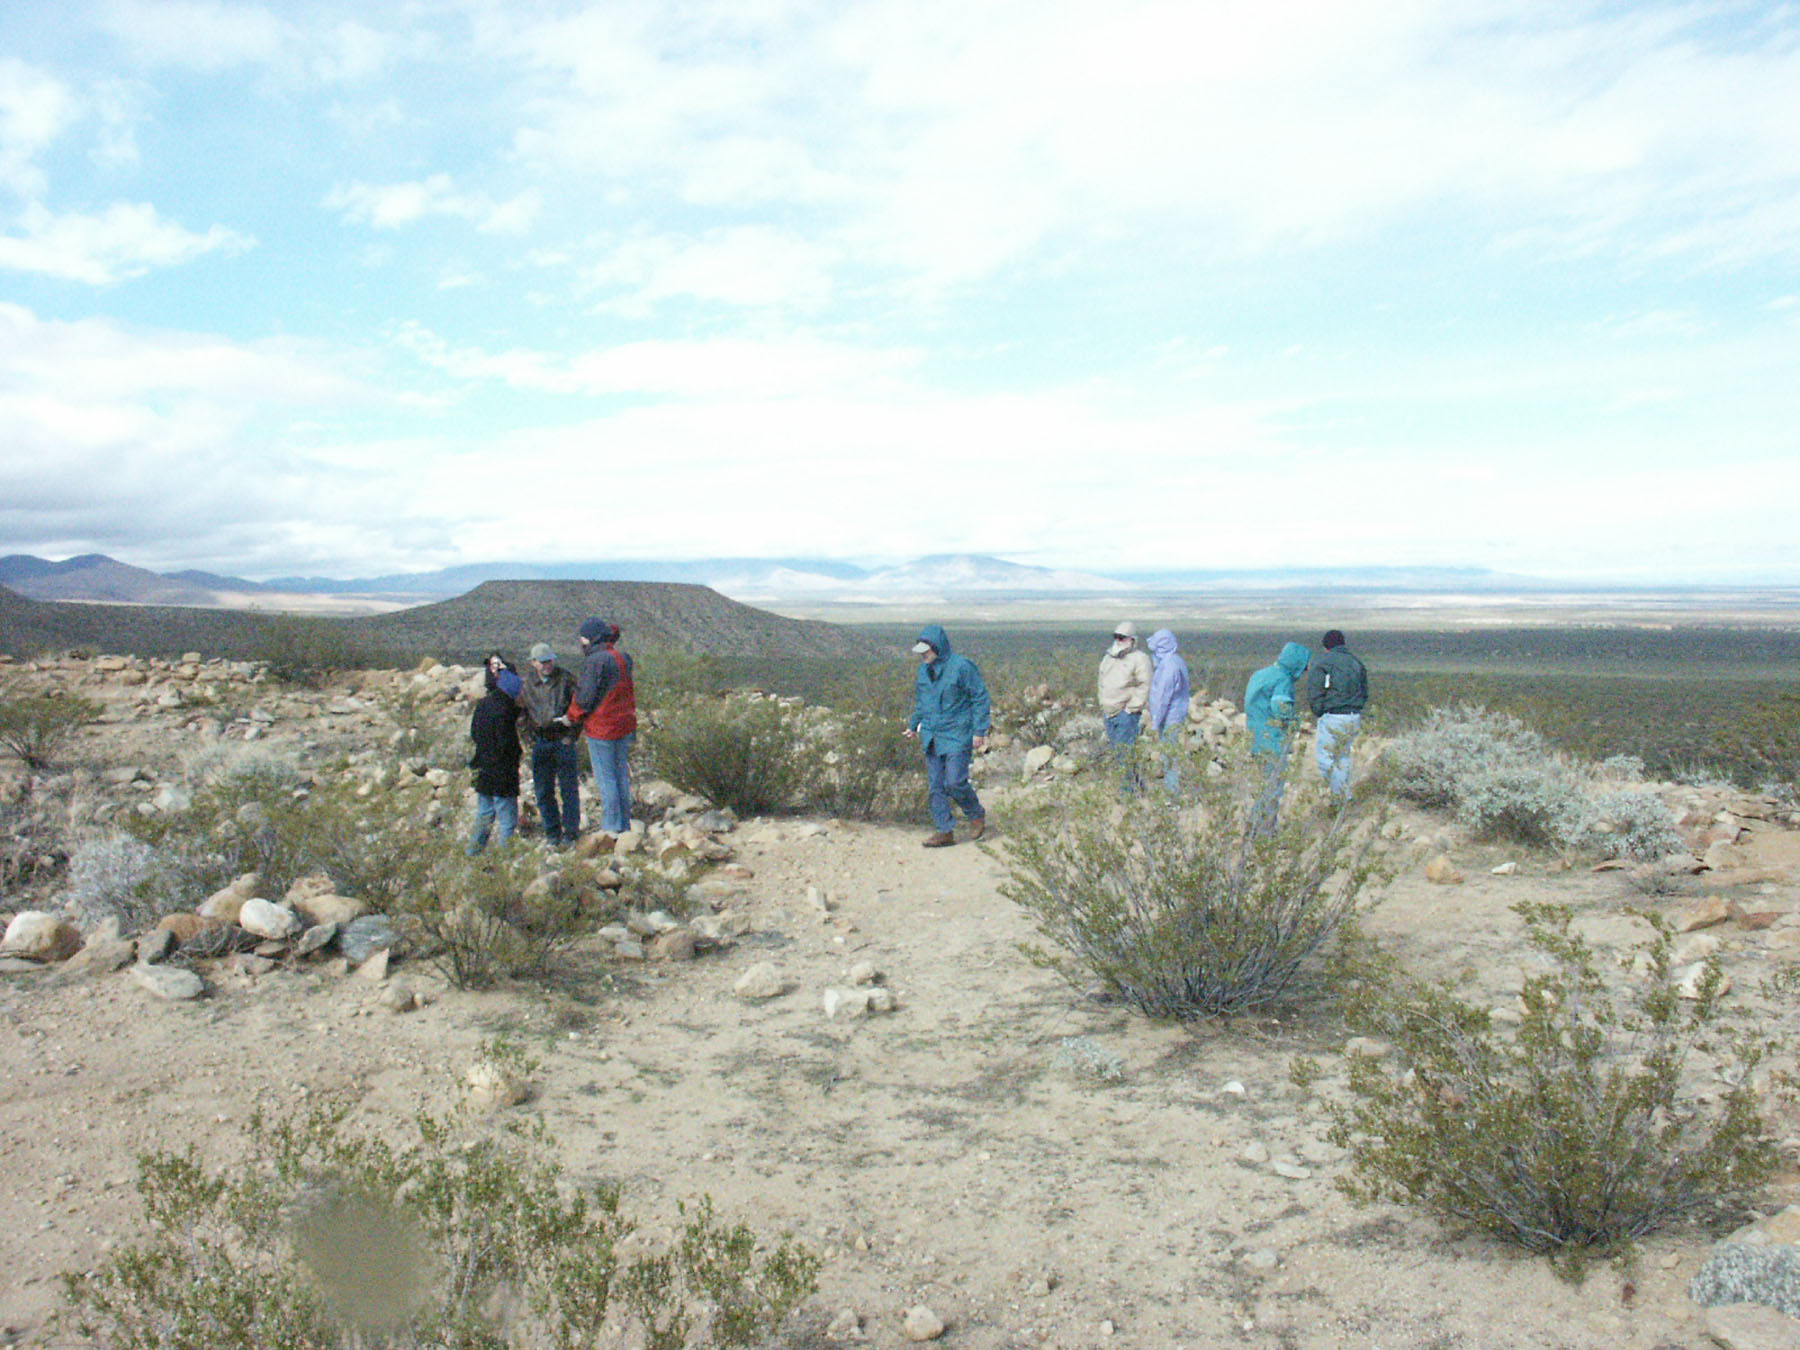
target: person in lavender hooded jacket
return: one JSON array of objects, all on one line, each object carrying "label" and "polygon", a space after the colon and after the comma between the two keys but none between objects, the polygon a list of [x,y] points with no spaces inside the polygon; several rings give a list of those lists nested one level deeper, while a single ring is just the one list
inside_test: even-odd
[{"label": "person in lavender hooded jacket", "polygon": [[[1188,714],[1191,692],[1189,670],[1178,649],[1178,640],[1171,630],[1162,627],[1151,635],[1147,644],[1154,663],[1146,711],[1152,730],[1163,743],[1177,741]],[[1179,790],[1179,767],[1174,755],[1170,755],[1165,761],[1164,786],[1172,794]]]}]

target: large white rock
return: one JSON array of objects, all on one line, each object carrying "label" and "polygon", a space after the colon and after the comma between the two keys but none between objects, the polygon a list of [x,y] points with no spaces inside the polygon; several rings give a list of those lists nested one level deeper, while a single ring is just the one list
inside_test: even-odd
[{"label": "large white rock", "polygon": [[82,946],[82,937],[75,925],[59,916],[40,911],[27,910],[16,914],[8,924],[0,948],[0,954],[25,957],[41,961],[62,961],[75,954]]},{"label": "large white rock", "polygon": [[787,992],[787,982],[772,962],[758,962],[743,973],[734,984],[734,992],[741,998],[752,1000],[764,1000],[777,997]]},{"label": "large white rock", "polygon": [[254,897],[245,901],[239,912],[238,925],[255,936],[267,939],[283,939],[298,935],[307,926],[293,910],[264,899]]},{"label": "large white rock", "polygon": [[139,964],[131,967],[132,978],[140,985],[159,997],[172,1001],[183,1001],[197,998],[205,991],[200,977],[191,970],[166,964],[150,965]]}]

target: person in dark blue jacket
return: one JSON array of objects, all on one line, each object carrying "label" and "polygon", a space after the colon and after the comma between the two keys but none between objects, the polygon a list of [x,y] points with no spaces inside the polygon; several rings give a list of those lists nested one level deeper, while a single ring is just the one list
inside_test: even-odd
[{"label": "person in dark blue jacket", "polygon": [[985,831],[985,811],[968,778],[974,751],[984,748],[991,725],[990,695],[975,663],[954,652],[944,628],[934,624],[923,627],[911,651],[922,658],[915,680],[915,707],[903,734],[920,739],[925,755],[933,833],[922,842],[926,848],[945,847],[955,842],[952,803],[961,808],[970,822],[969,839],[980,839]]}]

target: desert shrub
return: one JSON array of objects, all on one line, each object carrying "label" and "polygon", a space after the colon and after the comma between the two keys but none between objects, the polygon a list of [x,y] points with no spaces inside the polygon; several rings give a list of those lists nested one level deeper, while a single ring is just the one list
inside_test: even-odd
[{"label": "desert shrub", "polygon": [[101,709],[88,699],[65,695],[27,695],[14,689],[0,693],[0,748],[20,760],[27,769],[35,771],[50,766],[77,731],[95,718]]},{"label": "desert shrub", "polygon": [[1350,1057],[1349,1100],[1332,1104],[1332,1140],[1351,1151],[1351,1170],[1340,1186],[1359,1202],[1392,1199],[1474,1225],[1508,1242],[1559,1257],[1565,1273],[1578,1273],[1587,1254],[1612,1252],[1673,1221],[1744,1197],[1761,1185],[1773,1166],[1747,1072],[1761,1055],[1758,1045],[1738,1040],[1734,1053],[1745,1074],[1733,1085],[1704,1097],[1682,1093],[1683,1064],[1716,1019],[1721,981],[1716,964],[1709,966],[1693,1001],[1680,999],[1670,969],[1671,933],[1659,919],[1641,955],[1636,987],[1621,999],[1610,991],[1587,944],[1571,931],[1566,907],[1527,903],[1514,907],[1527,920],[1526,938],[1552,965],[1524,984],[1522,1021],[1510,1031],[1495,1025],[1487,1009],[1461,1001],[1448,984],[1424,984],[1378,964],[1356,983],[1345,1007],[1353,1027],[1391,1042],[1397,1055],[1390,1069],[1368,1054]]},{"label": "desert shrub", "polygon": [[73,918],[84,930],[108,918],[117,918],[123,932],[132,933],[153,925],[163,914],[190,907],[176,891],[177,879],[155,847],[131,835],[113,834],[82,841],[72,849],[69,859],[65,905]]},{"label": "desert shrub", "polygon": [[486,988],[503,979],[544,973],[553,957],[583,936],[593,925],[583,911],[579,869],[571,867],[539,878],[534,857],[522,848],[496,848],[470,859],[459,853],[441,858],[396,901],[393,912],[411,917],[421,930],[424,952],[457,988]]},{"label": "desert shrub", "polygon": [[1614,779],[1631,782],[1640,782],[1646,777],[1646,763],[1640,756],[1629,754],[1616,754],[1607,757],[1601,761],[1598,767],[1603,774]]},{"label": "desert shrub", "polygon": [[904,713],[867,706],[832,711],[818,738],[803,743],[797,770],[807,807],[830,815],[864,820],[905,814],[917,808],[923,771],[917,745],[901,736]]},{"label": "desert shrub", "polygon": [[1284,821],[1271,826],[1257,809],[1264,779],[1248,769],[1216,780],[1189,767],[1190,798],[1145,790],[1118,804],[1115,783],[1076,791],[1038,817],[1013,827],[1006,844],[1007,878],[1000,891],[1026,909],[1055,951],[1029,949],[1030,958],[1078,982],[1095,976],[1114,995],[1154,1017],[1187,1018],[1248,1011],[1294,999],[1321,973],[1320,952],[1352,917],[1372,872],[1366,838],[1347,806],[1319,819],[1315,807],[1291,800]]},{"label": "desert shrub", "polygon": [[794,806],[800,787],[801,770],[797,748],[798,731],[785,707],[773,699],[734,697],[720,700],[691,699],[664,713],[649,743],[650,756],[656,772],[682,790],[695,793],[742,816],[767,814]]},{"label": "desert shrub", "polygon": [[1623,792],[1600,795],[1589,800],[1573,832],[1572,840],[1578,848],[1599,851],[1608,858],[1629,858],[1648,862],[1686,849],[1686,845],[1676,827],[1676,820],[1668,807],[1656,794],[1645,792]]},{"label": "desert shrub", "polygon": [[1580,786],[1566,763],[1551,751],[1541,736],[1514,717],[1468,706],[1432,709],[1421,725],[1395,738],[1383,754],[1377,776],[1393,794],[1431,808],[1453,810],[1458,819],[1476,833],[1542,845],[1559,845],[1567,841],[1579,820],[1584,806]]},{"label": "desert shrub", "polygon": [[307,688],[320,688],[332,675],[365,666],[371,657],[359,643],[355,633],[344,620],[284,615],[269,616],[260,630],[251,659],[264,663],[270,679]]},{"label": "desert shrub", "polygon": [[573,1187],[543,1130],[518,1127],[463,1137],[458,1120],[419,1116],[414,1141],[398,1146],[349,1126],[347,1102],[275,1121],[256,1115],[248,1131],[257,1166],[209,1172],[195,1149],[142,1154],[138,1186],[148,1224],[142,1235],[108,1253],[93,1271],[64,1275],[64,1321],[90,1342],[128,1350],[198,1347],[220,1350],[344,1350],[375,1346],[484,1350],[516,1345],[598,1347],[622,1326],[649,1350],[762,1344],[816,1286],[817,1257],[785,1239],[769,1248],[747,1226],[722,1224],[705,1197],[685,1218],[674,1241],[661,1249],[638,1241],[616,1186]]}]

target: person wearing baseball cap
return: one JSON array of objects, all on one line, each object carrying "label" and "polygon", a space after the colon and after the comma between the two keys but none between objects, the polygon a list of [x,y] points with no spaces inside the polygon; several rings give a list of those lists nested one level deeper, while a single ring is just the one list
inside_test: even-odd
[{"label": "person wearing baseball cap", "polygon": [[1139,645],[1137,625],[1126,619],[1115,625],[1111,644],[1099,663],[1097,682],[1097,696],[1108,742],[1121,769],[1125,791],[1135,790],[1139,784],[1131,747],[1138,738],[1143,714],[1147,706],[1154,670],[1151,656]]},{"label": "person wearing baseball cap", "polygon": [[534,794],[546,844],[553,848],[568,848],[578,838],[580,827],[578,733],[566,714],[576,691],[575,676],[557,663],[556,653],[548,643],[538,642],[530,650],[530,668],[524,676],[520,700],[520,728],[528,734],[531,746],[531,766]]},{"label": "person wearing baseball cap", "polygon": [[986,831],[986,813],[969,779],[973,753],[983,748],[992,723],[989,693],[975,663],[952,650],[950,640],[941,625],[925,625],[910,650],[921,659],[915,679],[915,708],[902,734],[921,741],[926,761],[929,804],[935,831],[922,842],[925,848],[945,847],[955,843],[953,802],[968,818],[970,840],[979,840]]}]

